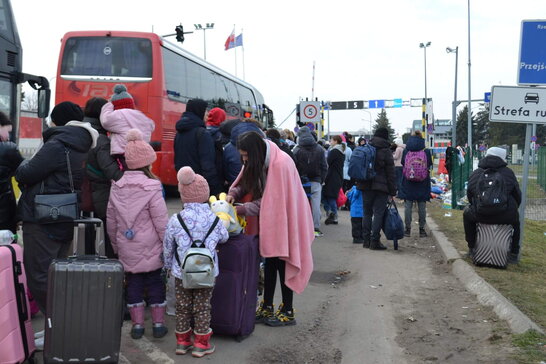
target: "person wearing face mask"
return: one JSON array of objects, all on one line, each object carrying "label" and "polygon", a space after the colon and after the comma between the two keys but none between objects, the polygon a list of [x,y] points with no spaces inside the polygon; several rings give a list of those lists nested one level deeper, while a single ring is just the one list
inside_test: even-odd
[{"label": "person wearing face mask", "polygon": [[15,195],[12,186],[11,179],[14,175],[16,170],[24,159],[21,155],[16,144],[10,141],[9,134],[12,129],[12,124],[7,115],[0,111],[0,230],[9,230],[15,233],[18,220],[16,211],[17,209]]}]

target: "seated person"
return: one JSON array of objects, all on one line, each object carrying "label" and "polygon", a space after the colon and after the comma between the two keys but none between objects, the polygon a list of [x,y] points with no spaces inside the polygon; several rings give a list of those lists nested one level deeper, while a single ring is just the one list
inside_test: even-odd
[{"label": "seated person", "polygon": [[[519,252],[520,228],[518,208],[521,202],[522,197],[518,182],[513,171],[507,167],[506,156],[506,150],[499,147],[492,147],[487,150],[486,156],[479,162],[478,167],[471,175],[468,182],[467,195],[470,205],[465,208],[463,216],[463,221],[465,232],[465,236],[469,249],[469,253],[471,256],[476,243],[476,223],[493,224],[505,224],[512,225],[514,230],[509,257],[509,262],[513,263],[517,262],[517,257]],[[483,176],[486,170],[497,173],[502,180],[502,184],[506,195],[506,204],[497,211],[494,207],[482,208],[478,205],[484,204],[478,200],[478,196],[483,192]]]}]

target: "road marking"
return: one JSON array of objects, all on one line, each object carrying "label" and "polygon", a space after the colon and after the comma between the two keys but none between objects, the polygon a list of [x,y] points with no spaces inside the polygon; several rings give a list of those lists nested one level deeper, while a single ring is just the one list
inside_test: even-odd
[{"label": "road marking", "polygon": [[[142,338],[137,340],[133,340],[132,343],[135,346],[143,353],[150,358],[153,363],[160,364],[174,364],[174,360],[172,359],[160,349],[151,342],[144,336]],[[124,323],[122,331],[124,335],[130,336],[131,324],[129,323]],[[124,363],[132,363],[125,358],[126,362]],[[122,363],[121,358],[120,354],[120,363]]]}]

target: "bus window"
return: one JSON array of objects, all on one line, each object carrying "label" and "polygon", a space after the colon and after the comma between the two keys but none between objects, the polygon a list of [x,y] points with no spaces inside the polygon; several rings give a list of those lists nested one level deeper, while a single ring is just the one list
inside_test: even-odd
[{"label": "bus window", "polygon": [[234,82],[226,78],[222,77],[227,87],[228,93],[228,100],[233,103],[235,103],[239,102],[239,96],[236,85]]},{"label": "bus window", "polygon": [[221,75],[215,74],[216,94],[216,95],[218,102],[218,107],[225,109],[225,102],[229,100],[228,91],[225,80]]},{"label": "bus window", "polygon": [[257,111],[257,106],[255,102],[253,94],[251,90],[245,87],[238,84],[237,83],[237,88],[239,93],[241,104],[242,107],[244,111],[248,111],[252,113],[255,115]]},{"label": "bus window", "polygon": [[214,74],[212,71],[206,68],[201,68],[201,97],[211,105],[216,98],[216,84]]},{"label": "bus window", "polygon": [[0,80],[0,111],[4,112],[7,116],[11,115],[11,90],[12,86],[9,80],[1,79]]},{"label": "bus window", "polygon": [[152,45],[150,40],[138,38],[108,37],[73,37],[66,41],[62,60],[61,71],[61,75],[94,76],[135,77],[152,78]]},{"label": "bus window", "polygon": [[201,74],[199,65],[191,61],[185,59],[186,66],[186,70],[187,88],[185,96],[189,99],[198,98],[202,98],[201,85]]},{"label": "bus window", "polygon": [[167,94],[169,99],[179,101],[186,101],[188,95],[186,81],[186,63],[184,58],[165,48],[162,49],[163,56],[165,79],[165,85]]},{"label": "bus window", "polygon": [[0,36],[7,40],[11,43],[15,43],[13,28],[11,21],[11,17],[9,13],[10,10],[4,2],[0,0]]}]

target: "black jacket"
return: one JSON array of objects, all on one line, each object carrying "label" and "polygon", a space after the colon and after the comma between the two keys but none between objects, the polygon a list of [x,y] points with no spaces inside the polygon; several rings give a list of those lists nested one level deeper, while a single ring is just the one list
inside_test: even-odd
[{"label": "black jacket", "polygon": [[215,195],[221,192],[222,186],[217,173],[215,161],[215,147],[211,136],[206,130],[205,122],[192,112],[184,112],[181,118],[176,124],[176,128],[177,132],[174,143],[175,167],[177,171],[184,166],[189,166],[193,169],[195,173],[202,175],[207,181],[209,186],[211,195]]},{"label": "black jacket", "polygon": [[[401,199],[412,201],[419,201],[421,202],[430,200],[431,187],[430,176],[430,172],[426,179],[419,182],[409,181],[403,177],[398,197]],[[418,136],[411,136],[406,143],[406,147],[404,150],[401,162],[404,167],[408,151],[417,151],[424,150],[427,160],[427,166],[429,170],[432,166],[432,158],[430,150],[425,147],[425,140]]]},{"label": "black jacket", "polygon": [[393,157],[390,148],[391,144],[385,139],[374,136],[369,143],[376,148],[375,168],[376,176],[370,181],[357,182],[357,188],[364,191],[369,190],[377,191],[386,193],[392,196],[395,196],[397,191]]},{"label": "black jacket", "polygon": [[322,190],[324,196],[328,198],[337,198],[341,187],[343,183],[343,168],[345,159],[345,155],[339,148],[333,148],[329,150],[327,159],[328,167],[327,174],[325,179],[325,183]]},{"label": "black jacket", "polygon": [[15,233],[16,229],[16,225],[18,218],[16,212],[17,209],[15,196],[12,187],[11,178],[23,160],[23,159],[15,143],[9,142],[0,142],[0,230],[8,229]]},{"label": "black jacket", "polygon": [[[87,155],[93,141],[89,131],[82,127],[76,126],[63,126],[46,129],[43,134],[44,145],[33,157],[20,165],[16,172],[16,179],[22,187],[22,195],[19,202],[19,209],[23,222],[37,223],[34,217],[34,198],[36,194],[40,194],[41,185],[44,181],[44,193],[50,194],[61,193],[67,193],[71,192],[65,150],[68,150],[74,186],[77,191],[80,187]],[[52,239],[68,242],[72,239],[73,231],[73,224],[68,223],[42,225]]]},{"label": "black jacket", "polygon": [[476,213],[477,222],[490,223],[512,223],[519,221],[518,210],[520,204],[522,200],[522,196],[517,179],[513,171],[507,167],[507,163],[497,156],[486,156],[479,162],[478,167],[471,175],[468,182],[467,191],[467,196],[472,208],[475,206],[475,200],[478,194],[478,181],[486,169],[492,168],[497,170],[503,178],[505,190],[508,195],[508,208],[502,217],[496,216],[483,216]]},{"label": "black jacket", "polygon": [[[87,158],[86,173],[91,183],[93,204],[98,218],[106,219],[106,211],[109,198],[111,183],[112,180],[117,181],[123,176],[123,170],[121,170],[115,158],[110,155],[110,140],[105,133],[105,131],[99,129],[99,135],[96,147],[90,150]],[[83,121],[89,121],[85,117]]]},{"label": "black jacket", "polygon": [[296,166],[300,175],[308,177],[310,181],[322,183],[325,181],[328,170],[328,166],[323,148],[316,142],[313,136],[309,133],[308,135],[302,135],[298,137],[298,144],[292,151],[294,155]]},{"label": "black jacket", "polygon": [[[237,148],[237,141],[239,136],[247,132],[252,131],[256,132],[259,134],[264,135],[257,125],[251,122],[239,122],[234,125],[230,133],[230,142],[225,147],[223,153],[223,168],[224,176],[229,187],[235,181],[242,167],[242,164],[239,152]],[[220,128],[221,131],[226,122],[223,122]]]}]

